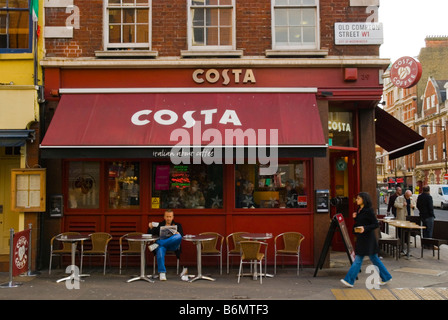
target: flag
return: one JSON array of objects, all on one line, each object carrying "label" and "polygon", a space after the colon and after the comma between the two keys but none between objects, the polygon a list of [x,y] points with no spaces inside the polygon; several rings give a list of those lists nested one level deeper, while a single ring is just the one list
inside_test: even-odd
[{"label": "flag", "polygon": [[31,14],[34,22],[37,22],[38,20],[39,2],[39,0],[32,0],[31,3]]}]

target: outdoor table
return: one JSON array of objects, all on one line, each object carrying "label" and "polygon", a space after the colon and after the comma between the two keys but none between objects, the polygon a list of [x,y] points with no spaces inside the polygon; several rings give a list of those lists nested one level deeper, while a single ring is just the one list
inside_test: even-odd
[{"label": "outdoor table", "polygon": [[183,240],[188,241],[190,241],[196,244],[197,256],[197,269],[198,275],[194,278],[190,280],[189,281],[189,282],[193,282],[200,279],[204,280],[215,281],[216,279],[206,276],[202,275],[202,261],[201,252],[202,250],[201,246],[201,242],[206,241],[214,240],[215,238],[214,236],[206,235],[187,235],[183,237]]},{"label": "outdoor table", "polygon": [[147,243],[152,242],[153,242],[159,239],[159,237],[157,237],[150,235],[143,234],[141,235],[136,235],[128,236],[125,238],[129,241],[133,241],[140,242],[141,246],[141,260],[140,275],[131,279],[127,280],[128,283],[139,280],[143,280],[151,283],[155,283],[154,282],[150,277],[146,275],[145,270],[146,263],[145,254],[145,250]]},{"label": "outdoor table", "polygon": [[409,232],[413,229],[424,229],[427,227],[418,225],[416,223],[408,221],[402,220],[394,220],[388,219],[388,221],[384,221],[390,225],[395,227],[397,236],[398,236],[398,230],[400,230],[400,238],[402,242],[403,240],[403,231],[407,232],[406,243],[407,247],[407,251],[406,255],[409,260],[410,254],[410,236],[411,232]]},{"label": "outdoor table", "polygon": [[[91,238],[89,236],[79,235],[62,235],[58,237],[56,237],[56,240],[63,242],[70,242],[71,244],[71,263],[72,271],[71,275],[60,279],[56,281],[58,283],[64,281],[71,280],[77,275],[73,274],[75,273],[74,266],[75,268],[75,262],[76,250],[77,242],[87,240]],[[84,277],[91,276],[87,274],[80,274],[76,276],[80,277],[78,278]]]},{"label": "outdoor table", "polygon": [[[245,233],[240,235],[241,238],[249,240],[255,240],[259,241],[266,242],[266,240],[272,239],[273,237],[272,233]],[[273,277],[275,276],[267,273],[267,271],[266,269],[266,274],[260,274],[260,276]],[[254,281],[257,277],[257,272],[255,267]],[[265,256],[266,262],[267,260],[267,256]],[[265,263],[265,270],[267,265]]]}]

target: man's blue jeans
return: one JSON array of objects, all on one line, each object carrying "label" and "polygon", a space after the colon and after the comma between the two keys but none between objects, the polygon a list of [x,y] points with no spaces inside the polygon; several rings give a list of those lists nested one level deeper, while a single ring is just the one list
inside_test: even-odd
[{"label": "man's blue jeans", "polygon": [[156,249],[156,255],[158,268],[158,272],[161,273],[166,273],[165,260],[166,251],[175,251],[179,248],[182,238],[181,234],[177,234],[165,239],[160,239],[155,242],[160,246]]},{"label": "man's blue jeans", "polygon": [[[356,279],[361,268],[364,257],[365,256],[356,255],[355,260],[352,265],[344,279],[346,281],[353,286]],[[378,267],[380,275],[380,279],[381,278],[383,282],[389,281],[392,277],[384,265],[379,258],[377,254],[373,254],[375,255],[370,255],[369,258],[374,265]]]},{"label": "man's blue jeans", "polygon": [[423,238],[432,238],[433,233],[434,221],[434,217],[428,217],[430,218],[422,219],[422,221],[424,226],[426,226],[426,229],[423,229]]}]

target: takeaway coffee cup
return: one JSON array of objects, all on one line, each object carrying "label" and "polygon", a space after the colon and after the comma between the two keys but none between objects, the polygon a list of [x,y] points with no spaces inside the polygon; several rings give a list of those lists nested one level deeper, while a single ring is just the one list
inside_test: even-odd
[{"label": "takeaway coffee cup", "polygon": [[354,229],[355,233],[362,233],[363,228],[361,227],[355,227]]}]

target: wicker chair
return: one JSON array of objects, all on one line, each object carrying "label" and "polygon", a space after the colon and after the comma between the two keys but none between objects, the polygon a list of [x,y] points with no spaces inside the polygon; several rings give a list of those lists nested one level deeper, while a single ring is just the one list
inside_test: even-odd
[{"label": "wicker chair", "polygon": [[[108,257],[108,244],[112,238],[112,236],[108,233],[101,232],[97,232],[89,235],[89,236],[91,240],[92,246],[91,250],[88,250],[81,252],[81,265],[80,269],[82,274],[82,270],[83,256],[86,255],[90,257],[93,256],[99,256],[104,257],[104,269],[103,274],[105,274],[106,268],[106,260]],[[110,260],[109,263],[110,265]]]},{"label": "wicker chair", "polygon": [[[54,242],[57,237],[64,235],[80,235],[80,233],[76,232],[65,232],[52,237],[52,238],[50,242],[50,251],[49,272],[49,276],[51,273],[52,261],[52,257],[55,256],[59,256],[61,261],[63,256],[71,256],[71,243],[66,242],[62,242],[62,247],[59,249],[55,249],[54,246]],[[83,242],[81,240],[81,247]],[[77,253],[79,254],[79,252],[77,249]]]},{"label": "wicker chair", "polygon": [[223,245],[224,237],[218,233],[212,232],[205,232],[200,234],[201,235],[211,235],[215,236],[215,240],[205,241],[201,242],[202,248],[201,252],[202,256],[214,256],[219,257],[220,275],[222,275],[222,249]]},{"label": "wicker chair", "polygon": [[127,257],[130,256],[136,256],[140,257],[141,255],[141,246],[139,242],[133,241],[127,241],[128,245],[128,249],[124,251],[123,245],[123,241],[126,237],[131,236],[135,236],[143,234],[140,232],[132,232],[134,233],[129,233],[124,235],[119,238],[120,256],[119,270],[119,274],[121,274],[122,268],[122,257],[125,256],[126,258],[126,267],[127,265]]},{"label": "wicker chair", "polygon": [[[251,264],[256,261],[260,268],[260,284],[262,284],[262,263],[265,256],[266,255],[267,245],[266,243],[258,241],[241,241],[240,244],[241,251],[240,266],[238,276],[238,283],[240,283],[240,278],[242,274],[243,266],[244,262],[245,263]],[[263,244],[265,247],[265,253],[260,252],[260,249]],[[265,265],[265,271],[266,269],[266,263]]]},{"label": "wicker chair", "polygon": [[[283,261],[283,257],[287,256],[290,257],[297,257],[297,275],[299,275],[300,263],[300,249],[301,243],[305,238],[301,233],[295,232],[285,232],[278,235],[274,238],[274,248],[275,252],[274,261],[274,274],[276,274],[277,260],[277,256],[281,256]],[[281,238],[283,241],[283,246],[280,250],[277,245],[277,240]]]},{"label": "wicker chair", "polygon": [[226,244],[227,254],[226,252],[227,258],[227,274],[229,274],[229,265],[230,267],[229,261],[229,257],[237,256],[240,257],[241,253],[239,242],[244,241],[244,239],[240,237],[242,233],[243,234],[248,232],[235,232],[230,234],[226,237]]}]

